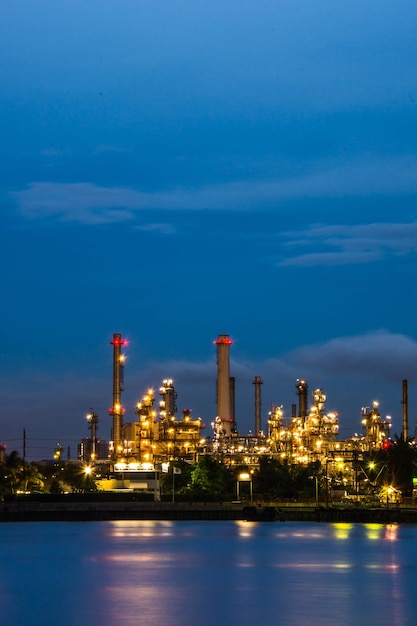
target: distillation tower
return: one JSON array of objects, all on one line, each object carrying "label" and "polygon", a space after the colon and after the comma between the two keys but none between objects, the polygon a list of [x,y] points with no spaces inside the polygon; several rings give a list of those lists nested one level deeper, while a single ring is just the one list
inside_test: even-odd
[{"label": "distillation tower", "polygon": [[370,451],[381,448],[388,439],[391,426],[391,419],[388,415],[384,420],[381,415],[378,402],[374,401],[371,406],[364,406],[361,411],[363,428],[365,432],[365,450]]}]

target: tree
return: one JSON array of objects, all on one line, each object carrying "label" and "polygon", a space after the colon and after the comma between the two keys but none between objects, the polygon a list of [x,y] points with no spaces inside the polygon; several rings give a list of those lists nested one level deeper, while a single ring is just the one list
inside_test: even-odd
[{"label": "tree", "polygon": [[35,463],[25,463],[22,467],[19,473],[20,489],[26,493],[30,488],[35,488],[42,489],[44,486],[44,476],[40,473],[39,469]]},{"label": "tree", "polygon": [[254,473],[253,479],[254,485],[254,491],[265,499],[288,498],[293,497],[293,488],[291,475],[288,466],[281,463],[276,459],[264,456],[260,458],[259,467]]},{"label": "tree", "polygon": [[19,490],[20,486],[20,472],[23,470],[24,462],[19,456],[18,452],[14,450],[10,454],[6,456],[6,460],[3,467],[2,479],[3,485],[6,489],[9,494],[15,494]]},{"label": "tree", "polygon": [[235,479],[234,475],[227,466],[219,462],[210,456],[202,456],[191,473],[191,487],[190,491],[195,494],[208,496],[209,495],[219,497],[230,496],[234,494],[235,486]]},{"label": "tree", "polygon": [[[193,468],[191,464],[184,461],[177,460],[173,464],[175,467],[180,469],[181,473],[179,474],[175,474],[174,481],[175,479],[175,492],[177,495],[186,493],[189,488],[191,481],[191,475]],[[171,494],[173,485],[173,468],[171,464],[168,473],[161,473],[161,489],[163,494]]]},{"label": "tree", "polygon": [[417,449],[411,442],[411,438],[404,439],[402,435],[398,436],[396,433],[394,441],[390,442],[386,449],[381,450],[381,454],[385,461],[386,465],[386,482],[401,491],[403,496],[408,497],[412,496],[413,486],[414,464],[417,460]]},{"label": "tree", "polygon": [[97,486],[93,474],[85,471],[83,467],[77,464],[67,463],[64,467],[60,477],[63,483],[65,483],[70,487],[73,492],[79,493],[92,492],[97,491]]},{"label": "tree", "polygon": [[321,467],[318,461],[310,463],[306,466],[302,465],[297,465],[291,466],[282,463],[276,459],[265,456],[260,458],[259,468],[254,472],[254,492],[264,499],[289,498],[314,498],[315,494],[316,484],[312,479],[316,477],[318,478],[321,471]]}]

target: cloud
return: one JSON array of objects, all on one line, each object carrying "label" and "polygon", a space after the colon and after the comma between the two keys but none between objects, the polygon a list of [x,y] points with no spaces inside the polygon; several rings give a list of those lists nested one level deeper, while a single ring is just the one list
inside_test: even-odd
[{"label": "cloud", "polygon": [[358,158],[353,161],[317,163],[314,167],[305,165],[306,172],[285,178],[262,180],[234,181],[198,187],[178,187],[162,191],[144,192],[131,188],[101,187],[92,183],[80,183],[33,182],[25,189],[12,193],[22,215],[32,219],[50,217],[66,221],[76,221],[90,224],[125,221],[133,218],[138,211],[158,209],[173,210],[250,210],[262,208],[275,208],[283,201],[307,198],[383,195],[417,193],[417,159],[412,156],[387,159],[368,159]]},{"label": "cloud", "polygon": [[132,213],[126,207],[129,193],[124,190],[102,188],[86,183],[76,183],[72,184],[48,183],[33,183],[28,189],[12,194],[18,203],[22,215],[32,219],[50,217],[70,221],[92,224],[125,221],[133,217]]},{"label": "cloud", "polygon": [[177,231],[171,224],[159,223],[151,223],[146,225],[136,226],[137,230],[140,230],[146,232],[152,232],[162,234],[173,234]]},{"label": "cloud", "polygon": [[417,221],[408,223],[376,223],[357,225],[314,225],[305,230],[288,232],[282,234],[284,249],[304,250],[304,253],[284,258],[277,264],[281,266],[305,266],[355,264],[376,261],[388,255],[397,256],[416,253],[417,229]]},{"label": "cloud", "polygon": [[336,338],[320,345],[305,346],[294,351],[289,356],[290,362],[297,362],[301,368],[306,368],[319,374],[362,379],[395,382],[404,378],[417,379],[417,342],[410,337],[401,334],[391,333],[385,330],[379,330],[366,334],[347,337]]},{"label": "cloud", "polygon": [[114,144],[101,144],[103,145],[99,145],[93,150],[93,154],[98,155],[104,154],[107,153],[122,153],[129,152],[130,150],[122,145]]},{"label": "cloud", "polygon": [[56,157],[65,155],[68,151],[67,150],[52,148],[47,148],[41,151],[41,156],[49,158],[52,157]]}]

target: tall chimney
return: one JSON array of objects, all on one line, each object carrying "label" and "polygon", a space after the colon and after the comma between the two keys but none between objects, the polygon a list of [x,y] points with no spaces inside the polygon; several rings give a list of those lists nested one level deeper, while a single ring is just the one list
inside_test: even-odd
[{"label": "tall chimney", "polygon": [[260,376],[255,376],[253,383],[255,391],[255,436],[259,436],[261,429],[261,386],[263,382]]},{"label": "tall chimney", "polygon": [[121,352],[122,346],[126,345],[127,341],[123,340],[120,333],[113,334],[113,340],[110,342],[113,346],[113,403],[109,413],[113,416],[113,426],[112,433],[114,450],[112,455],[116,461],[120,453],[121,432],[123,411],[121,400],[122,392],[124,388],[123,376],[124,356]]},{"label": "tall chimney", "polygon": [[231,399],[230,364],[229,349],[232,342],[228,335],[219,335],[217,340],[214,343],[217,347],[217,416],[221,418],[223,430],[226,436],[231,436],[233,428],[233,421]]},{"label": "tall chimney", "polygon": [[229,382],[230,380],[230,417],[232,421],[232,428],[231,426],[232,434],[236,432],[235,408],[235,377],[230,377]]},{"label": "tall chimney", "polygon": [[296,384],[297,394],[299,397],[299,417],[304,420],[307,416],[308,409],[307,404],[308,383],[305,380],[297,379]]},{"label": "tall chimney", "polygon": [[408,381],[403,379],[402,384],[402,394],[403,416],[403,440],[406,441],[408,437]]}]

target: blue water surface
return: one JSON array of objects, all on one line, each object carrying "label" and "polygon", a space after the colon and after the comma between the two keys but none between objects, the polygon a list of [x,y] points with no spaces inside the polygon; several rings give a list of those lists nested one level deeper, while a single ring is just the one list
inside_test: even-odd
[{"label": "blue water surface", "polygon": [[0,525],[0,622],[12,626],[69,626],[82,625],[201,626],[279,624],[288,626],[319,625],[396,626],[417,624],[417,525],[220,522],[115,521],[83,523],[5,523]]}]

